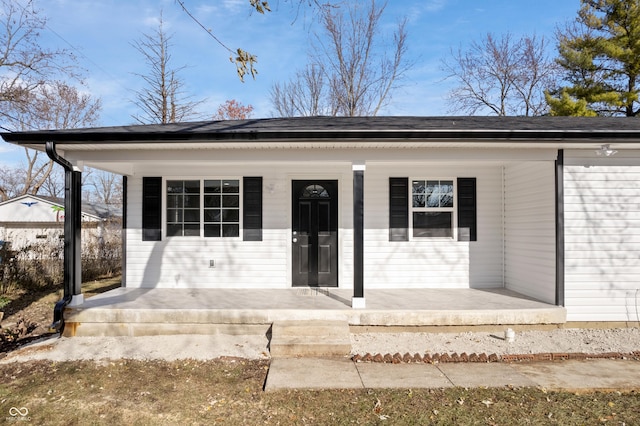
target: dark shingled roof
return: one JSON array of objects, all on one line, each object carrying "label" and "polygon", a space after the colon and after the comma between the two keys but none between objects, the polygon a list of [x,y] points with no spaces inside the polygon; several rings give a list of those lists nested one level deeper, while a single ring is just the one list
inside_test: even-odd
[{"label": "dark shingled roof", "polygon": [[640,120],[636,118],[618,117],[480,117],[476,116],[456,117],[414,117],[389,116],[385,117],[308,117],[257,119],[230,121],[211,121],[184,123],[122,126],[61,130],[49,130],[1,133],[6,141],[21,144],[39,144],[49,141],[69,143],[104,142],[120,142],[223,141],[231,141],[347,139],[459,139],[467,138],[482,139],[506,138],[511,139],[636,139],[640,138]]}]

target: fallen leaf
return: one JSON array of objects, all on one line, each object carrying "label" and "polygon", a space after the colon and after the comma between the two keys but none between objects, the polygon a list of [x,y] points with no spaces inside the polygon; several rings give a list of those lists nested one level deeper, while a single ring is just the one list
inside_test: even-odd
[{"label": "fallen leaf", "polygon": [[374,410],[373,408],[374,413],[378,414],[380,413],[382,409],[381,405],[381,401],[377,398],[376,404],[374,406]]},{"label": "fallen leaf", "polygon": [[488,407],[490,407],[488,406],[495,404],[490,400],[483,400],[482,403],[483,404]]}]

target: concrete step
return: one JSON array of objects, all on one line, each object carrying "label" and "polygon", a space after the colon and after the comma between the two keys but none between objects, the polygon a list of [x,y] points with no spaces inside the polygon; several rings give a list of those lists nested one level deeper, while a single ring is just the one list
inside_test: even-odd
[{"label": "concrete step", "polygon": [[298,320],[300,321],[274,321],[272,327],[270,350],[272,357],[314,357],[337,356],[348,356],[351,351],[351,345],[349,325],[347,321]]}]

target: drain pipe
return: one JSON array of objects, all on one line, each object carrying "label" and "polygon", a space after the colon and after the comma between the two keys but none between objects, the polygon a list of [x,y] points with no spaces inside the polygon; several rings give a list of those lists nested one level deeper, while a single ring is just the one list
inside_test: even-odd
[{"label": "drain pipe", "polygon": [[47,141],[45,146],[46,152],[50,159],[63,167],[65,172],[64,221],[64,294],[62,299],[56,303],[54,310],[54,317],[51,328],[62,334],[64,330],[64,311],[67,306],[82,304],[83,300],[81,288],[81,172],[74,169],[73,165],[67,160],[59,155],[56,150],[55,142]]}]

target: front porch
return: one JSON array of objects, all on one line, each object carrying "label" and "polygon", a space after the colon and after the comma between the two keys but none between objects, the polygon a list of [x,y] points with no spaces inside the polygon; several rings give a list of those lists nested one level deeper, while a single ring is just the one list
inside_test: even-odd
[{"label": "front porch", "polygon": [[66,324],[64,334],[68,336],[129,336],[171,334],[266,334],[274,321],[308,320],[347,321],[350,326],[385,327],[474,326],[535,325],[562,324],[566,322],[566,308],[537,301],[517,293],[500,288],[488,289],[404,289],[366,290],[366,308],[354,310],[351,306],[352,289],[304,288],[278,289],[146,289],[118,288],[88,299],[83,304],[67,308],[65,314]]}]

